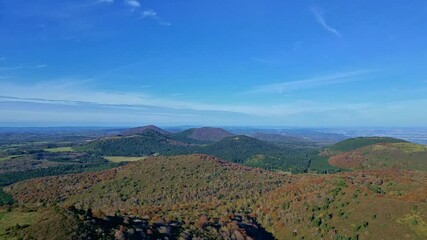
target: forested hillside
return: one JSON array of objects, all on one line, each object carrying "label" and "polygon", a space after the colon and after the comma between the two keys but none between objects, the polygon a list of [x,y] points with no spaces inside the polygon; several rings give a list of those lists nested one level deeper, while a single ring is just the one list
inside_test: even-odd
[{"label": "forested hillside", "polygon": [[325,154],[332,155],[357,149],[363,147],[379,143],[387,143],[406,142],[403,140],[394,138],[386,137],[360,137],[356,138],[351,138],[334,144],[326,149]]},{"label": "forested hillside", "polygon": [[358,138],[348,139],[337,143],[331,146],[321,150],[317,157],[312,158],[311,168],[324,169],[323,172],[328,172],[331,166],[341,169],[353,170],[370,169],[387,169],[391,168],[423,171],[427,171],[427,146],[407,142],[399,139],[383,137],[360,137]]},{"label": "forested hillside", "polygon": [[382,143],[371,145],[330,157],[329,162],[330,164],[341,168],[357,170],[360,169],[379,169],[392,168],[416,170],[423,171],[427,171],[427,146],[404,142],[400,142],[398,143]]},{"label": "forested hillside", "polygon": [[[205,155],[187,155],[166,157],[150,157],[121,167],[100,172],[48,177],[24,181],[5,188],[22,208],[16,207],[11,210],[19,219],[12,219],[10,213],[3,212],[5,228],[0,228],[0,237],[9,238],[13,236],[42,236],[43,232],[55,239],[63,236],[59,229],[64,226],[75,229],[70,236],[94,236],[109,239],[119,236],[130,238],[142,236],[148,239],[164,238],[175,239],[191,239],[196,237],[209,239],[321,239],[426,239],[427,194],[423,190],[427,182],[426,172],[391,170],[348,172],[328,175],[316,175],[308,174],[290,175],[242,166]],[[49,219],[66,218],[62,224],[51,224],[49,230],[43,225],[38,225],[40,214],[52,215]],[[13,227],[9,223],[27,225],[24,229]]]},{"label": "forested hillside", "polygon": [[422,172],[386,170],[378,171],[349,172],[331,175],[309,176],[298,182],[285,185],[264,196],[261,206],[257,211],[258,220],[278,239],[411,239],[427,239],[427,193],[425,189],[427,182],[427,174]]},{"label": "forested hillside", "polygon": [[[292,181],[292,177],[259,169],[255,169],[224,161],[205,155],[191,155],[189,156],[163,157],[152,157],[118,168],[97,173],[88,173],[30,180],[18,183],[6,188],[18,203],[28,206],[52,205],[56,204],[69,208],[73,206],[79,209],[90,209],[98,217],[108,215],[138,216],[151,224],[159,222],[170,224],[174,222],[192,236],[207,237],[211,239],[217,239],[222,236],[263,234],[261,229],[257,229],[256,221],[252,222],[254,218],[254,208],[258,199],[265,194],[281,185]],[[115,231],[120,230],[118,225]]]},{"label": "forested hillside", "polygon": [[227,137],[219,141],[209,144],[205,144],[199,145],[180,142],[168,136],[163,135],[155,131],[148,130],[141,134],[127,137],[110,137],[97,140],[78,148],[80,151],[94,153],[105,156],[139,156],[162,155],[170,156],[174,155],[199,153],[200,154],[206,154],[221,158],[228,161],[262,168],[296,172],[303,172],[308,168],[309,162],[308,154],[311,150],[295,148],[283,147],[245,136],[237,136]]},{"label": "forested hillside", "polygon": [[183,154],[191,152],[192,148],[190,144],[177,141],[154,130],[148,129],[139,134],[130,136],[117,136],[98,139],[75,149],[85,152],[89,152],[99,154],[106,156],[147,156],[156,154],[169,155]]}]

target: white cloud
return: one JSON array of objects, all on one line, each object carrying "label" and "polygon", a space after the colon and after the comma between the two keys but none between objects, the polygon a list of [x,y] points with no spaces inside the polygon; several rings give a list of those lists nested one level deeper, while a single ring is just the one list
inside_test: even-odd
[{"label": "white cloud", "polygon": [[125,3],[131,7],[133,8],[137,8],[141,7],[141,5],[139,1],[137,0],[125,0]]},{"label": "white cloud", "polygon": [[312,11],[318,22],[324,29],[330,32],[339,37],[341,37],[341,33],[339,32],[334,28],[327,24],[323,15],[323,11],[317,8],[312,8]]},{"label": "white cloud", "polygon": [[358,70],[360,71],[345,72],[341,73],[337,73],[325,76],[317,77],[301,80],[300,80],[262,85],[253,88],[246,92],[246,94],[263,93],[281,93],[293,91],[303,89],[307,89],[312,88],[329,85],[340,84],[357,81],[364,80],[360,77],[363,75],[374,72],[373,70]]},{"label": "white cloud", "polygon": [[148,10],[144,10],[142,13],[142,16],[143,18],[148,17],[156,17],[157,15],[157,14],[154,10],[150,9],[146,9]]}]

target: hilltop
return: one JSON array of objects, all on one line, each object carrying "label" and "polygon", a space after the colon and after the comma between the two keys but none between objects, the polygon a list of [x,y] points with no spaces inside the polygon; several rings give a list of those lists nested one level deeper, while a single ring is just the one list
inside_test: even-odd
[{"label": "hilltop", "polygon": [[214,142],[219,141],[227,137],[229,137],[235,135],[221,128],[205,127],[201,127],[203,128],[194,128],[188,129],[178,133],[173,134],[174,138],[183,141],[189,140],[187,139],[195,140],[199,142]]},{"label": "hilltop", "polygon": [[[89,173],[49,177],[30,180],[14,184],[6,189],[20,205],[24,204],[28,207],[57,205],[67,209],[80,209],[93,212],[95,222],[106,216],[132,216],[139,221],[145,220],[149,224],[161,223],[169,229],[173,226],[177,226],[178,235],[185,234],[211,239],[215,239],[235,235],[255,237],[260,234],[266,234],[253,220],[254,216],[249,214],[254,211],[255,201],[266,193],[293,179],[284,175],[263,170],[246,167],[205,155],[190,155],[188,156],[162,157],[153,157],[134,162],[122,167],[96,173]],[[115,232],[119,230],[119,226],[115,225],[109,230]]]},{"label": "hilltop", "polygon": [[149,156],[155,154],[172,155],[188,153],[189,144],[188,144],[174,140],[169,136],[164,135],[159,132],[149,129],[147,129],[140,134],[128,136],[116,136],[97,139],[77,148],[79,151],[95,153],[107,156]]},{"label": "hilltop", "polygon": [[171,134],[167,131],[163,129],[153,125],[146,125],[148,126],[144,126],[132,128],[127,129],[121,132],[121,135],[127,136],[128,135],[141,134],[147,131],[152,130],[150,131],[155,131],[164,135],[168,135]]}]

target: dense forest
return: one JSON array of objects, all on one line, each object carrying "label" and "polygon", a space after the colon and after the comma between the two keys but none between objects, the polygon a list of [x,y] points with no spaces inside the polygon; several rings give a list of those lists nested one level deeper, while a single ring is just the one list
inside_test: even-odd
[{"label": "dense forest", "polygon": [[[192,239],[197,237],[205,239],[249,239],[253,237],[257,239],[320,239],[376,239],[384,237],[391,239],[397,236],[400,238],[423,239],[425,224],[424,215],[427,211],[426,194],[422,189],[427,179],[426,173],[390,169],[377,171],[347,172],[335,174],[319,175],[303,174],[291,175],[248,167],[224,161],[205,155],[189,155],[169,157],[151,157],[116,168],[95,173],[88,173],[41,178],[17,183],[5,188],[18,204],[37,211],[51,211],[36,206],[56,207],[69,220],[68,224],[80,227],[72,233],[81,236],[103,236],[107,239],[113,239],[119,235],[126,237],[144,236],[147,240],[160,237]],[[18,208],[11,210],[32,215],[33,223],[28,224],[30,228],[19,229],[10,227],[5,230],[4,236],[19,235],[36,236],[44,231],[31,232],[25,229],[32,229],[38,225],[34,223],[36,216]],[[5,223],[11,217],[6,211],[0,223]],[[51,229],[61,227],[52,225],[50,230],[45,229],[46,234],[55,233]],[[74,219],[84,219],[82,224],[73,223]],[[56,239],[63,235],[58,234],[51,238]]]}]

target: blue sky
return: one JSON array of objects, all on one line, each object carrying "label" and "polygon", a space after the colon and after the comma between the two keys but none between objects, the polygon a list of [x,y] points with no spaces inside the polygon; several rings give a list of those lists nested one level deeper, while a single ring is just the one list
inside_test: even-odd
[{"label": "blue sky", "polygon": [[427,126],[427,1],[369,0],[350,1],[334,0],[317,1],[291,0],[184,0],[75,0],[71,1],[35,0],[0,0],[0,125],[44,125],[48,126],[69,125],[141,125],[145,124],[174,125],[192,124],[203,125],[348,126]]}]

